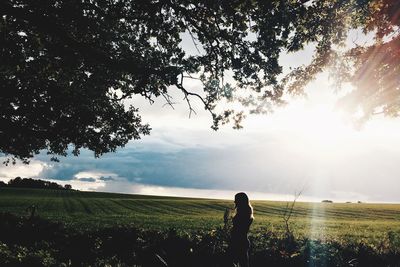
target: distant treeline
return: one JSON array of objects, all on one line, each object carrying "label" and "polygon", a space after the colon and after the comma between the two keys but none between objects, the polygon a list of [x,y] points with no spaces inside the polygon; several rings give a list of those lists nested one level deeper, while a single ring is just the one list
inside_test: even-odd
[{"label": "distant treeline", "polygon": [[48,189],[67,190],[71,190],[72,188],[73,187],[69,184],[65,184],[67,185],[63,186],[57,183],[38,179],[26,178],[16,177],[16,178],[9,180],[8,184],[3,182],[4,181],[0,181],[0,187],[4,187],[23,188],[31,188]]}]

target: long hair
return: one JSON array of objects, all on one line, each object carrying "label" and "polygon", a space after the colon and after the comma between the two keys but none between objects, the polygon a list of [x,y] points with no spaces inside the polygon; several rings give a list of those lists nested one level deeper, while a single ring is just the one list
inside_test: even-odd
[{"label": "long hair", "polygon": [[248,197],[246,193],[242,192],[235,194],[236,213],[237,215],[246,217],[251,218],[253,218],[253,209],[251,205]]}]

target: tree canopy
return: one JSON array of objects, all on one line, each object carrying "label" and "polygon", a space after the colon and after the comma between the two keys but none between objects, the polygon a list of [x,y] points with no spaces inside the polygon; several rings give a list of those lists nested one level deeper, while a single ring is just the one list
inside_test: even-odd
[{"label": "tree canopy", "polygon": [[[284,103],[284,94],[302,94],[305,86],[324,70],[332,69],[338,84],[350,82],[356,87],[341,103],[352,112],[362,111],[362,118],[366,119],[377,113],[397,115],[399,111],[400,17],[400,2],[395,0],[275,0],[267,1],[225,0],[212,1],[172,0],[136,1],[118,0],[100,1],[82,0],[3,0],[0,5],[0,153],[26,161],[42,150],[53,156],[66,154],[71,145],[76,156],[83,147],[91,150],[98,156],[124,145],[130,140],[149,134],[150,126],[142,122],[139,111],[134,105],[126,106],[123,101],[138,94],[151,102],[162,96],[168,104],[173,104],[171,93],[179,91],[187,102],[189,111],[193,112],[191,100],[199,98],[212,116],[214,130],[221,124],[233,121],[234,127],[239,128],[243,113],[232,110],[217,110],[219,101],[239,101],[252,112],[267,112]],[[283,77],[279,59],[281,53],[293,53],[303,49],[308,43],[316,46],[311,64],[294,69]],[[357,46],[351,49],[343,49],[350,29],[375,33],[372,44]],[[189,91],[184,83],[189,79],[199,80],[202,85],[202,93]],[[198,53],[189,53],[182,48],[182,39],[186,36],[192,39]],[[224,78],[228,72],[232,74],[235,83],[229,84]]]},{"label": "tree canopy", "polygon": [[23,188],[33,188],[44,189],[63,190],[71,190],[72,188],[71,184],[66,184],[63,186],[55,182],[46,181],[46,180],[27,178],[15,177],[17,178],[11,179],[9,180],[7,184],[1,181],[0,182],[0,187],[4,187]]}]

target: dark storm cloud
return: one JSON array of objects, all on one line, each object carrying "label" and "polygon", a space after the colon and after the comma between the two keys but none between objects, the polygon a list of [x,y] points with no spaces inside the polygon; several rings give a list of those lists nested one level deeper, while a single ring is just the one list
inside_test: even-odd
[{"label": "dark storm cloud", "polygon": [[[83,150],[79,157],[72,157],[62,158],[60,163],[55,163],[52,168],[47,169],[40,175],[55,179],[66,180],[73,179],[76,174],[80,172],[95,171],[113,174],[111,176],[105,175],[98,179],[112,183],[115,177],[121,177],[130,182],[138,182],[150,185],[205,189],[215,189],[234,190],[238,189],[249,190],[273,190],[277,193],[285,193],[292,190],[289,184],[284,176],[276,176],[276,167],[270,166],[261,170],[255,166],[254,158],[243,153],[250,147],[232,146],[221,148],[200,146],[182,149],[176,149],[176,147],[164,146],[160,142],[157,147],[154,143],[146,144],[140,144],[140,149],[133,145],[128,146],[119,152],[108,154],[96,160],[91,153]],[[272,162],[265,154],[265,160]]]},{"label": "dark storm cloud", "polygon": [[99,179],[99,180],[104,181],[114,181],[115,179],[113,177],[109,176],[110,177],[105,177],[101,176]]},{"label": "dark storm cloud", "polygon": [[[303,153],[303,149],[298,151],[278,140],[270,141],[267,136],[264,141],[260,138],[253,138],[258,142],[217,147],[196,145],[187,147],[174,145],[163,139],[150,143],[129,144],[124,148],[115,153],[109,153],[98,159],[94,158],[93,153],[83,150],[79,157],[73,157],[61,158],[61,163],[49,163],[43,154],[40,159],[52,165],[45,169],[38,177],[66,180],[77,179],[76,174],[81,172],[96,173],[101,176],[79,175],[86,178],[95,178],[105,182],[110,185],[122,180],[128,182],[159,186],[205,189],[230,190],[242,190],[262,192],[269,192],[277,194],[290,194],[305,187],[305,192],[323,198],[328,198],[334,195],[342,195],[347,192],[371,196],[374,200],[391,201],[398,200],[397,186],[386,186],[397,183],[394,176],[389,176],[398,169],[396,152],[391,153],[384,151],[380,153],[390,156],[391,160],[376,158],[374,151],[369,149],[356,153],[323,158],[319,154]],[[378,180],[370,178],[370,175],[389,182],[377,184]]]},{"label": "dark storm cloud", "polygon": [[[66,180],[73,179],[74,175],[80,172],[95,170],[114,174],[119,177],[123,177],[129,181],[136,181],[140,176],[140,181],[147,184],[184,187],[205,188],[212,187],[212,175],[206,170],[207,166],[207,155],[209,151],[198,149],[188,149],[169,153],[165,152],[161,153],[148,151],[137,151],[134,149],[126,149],[123,154],[117,153],[98,159],[93,158],[88,152],[84,152],[78,157],[71,157],[63,158],[61,163],[54,163],[53,167],[45,170],[41,175],[45,177],[62,180]],[[107,181],[111,181],[115,179],[110,176],[103,176],[98,180]],[[140,158],[140,160],[128,160],[133,158]]]},{"label": "dark storm cloud", "polygon": [[77,180],[85,182],[96,182],[96,179],[95,178],[87,177],[83,177],[85,178],[81,178],[77,179]]}]

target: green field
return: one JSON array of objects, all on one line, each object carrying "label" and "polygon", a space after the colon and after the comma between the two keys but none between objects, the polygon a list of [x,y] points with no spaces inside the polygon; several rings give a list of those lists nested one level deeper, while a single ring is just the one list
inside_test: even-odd
[{"label": "green field", "polygon": [[[69,227],[77,227],[89,229],[100,227],[120,225],[133,225],[137,227],[152,229],[160,229],[175,228],[180,231],[203,230],[210,230],[223,225],[223,215],[226,207],[232,207],[232,201],[224,200],[181,198],[105,193],[54,190],[0,188],[0,212],[9,212],[21,215],[27,215],[26,208],[33,204],[37,206],[39,216],[53,220],[64,222]],[[400,204],[364,204],[296,203],[291,225],[295,235],[320,239],[380,241],[391,231],[400,233]],[[255,233],[273,231],[282,233],[284,224],[282,218],[282,213],[286,206],[286,202],[266,201],[253,201],[255,220],[250,232]]]}]

